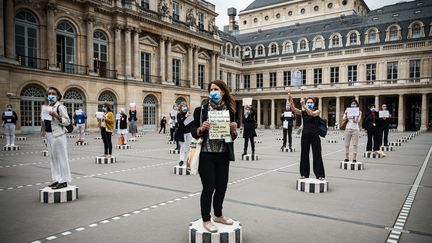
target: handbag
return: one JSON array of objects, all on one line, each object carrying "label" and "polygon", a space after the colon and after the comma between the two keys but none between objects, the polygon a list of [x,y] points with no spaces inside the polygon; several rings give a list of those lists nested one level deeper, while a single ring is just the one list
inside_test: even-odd
[{"label": "handbag", "polygon": [[324,138],[327,134],[328,127],[327,126],[327,120],[323,119],[320,116],[319,118],[319,136],[323,137]]},{"label": "handbag", "polygon": [[[70,123],[69,124],[65,126],[61,125],[59,126],[63,126],[61,127],[66,128],[67,133],[72,133],[74,129],[73,125]],[[59,106],[57,106],[57,112],[60,116],[59,107]]]},{"label": "handbag", "polygon": [[345,130],[346,128],[347,122],[348,124],[348,119],[343,119],[339,127],[340,130]]}]

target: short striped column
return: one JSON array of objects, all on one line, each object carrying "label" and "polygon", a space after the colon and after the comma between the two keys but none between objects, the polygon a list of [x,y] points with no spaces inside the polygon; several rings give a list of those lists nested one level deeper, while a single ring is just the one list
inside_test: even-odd
[{"label": "short striped column", "polygon": [[116,145],[116,149],[124,150],[129,149],[131,149],[131,146],[127,144],[123,145]]},{"label": "short striped column", "polygon": [[262,142],[262,140],[254,140],[254,143],[257,144],[261,144]]},{"label": "short striped column", "polygon": [[259,160],[258,159],[258,155],[256,154],[255,153],[252,157],[252,154],[245,154],[247,155],[242,155],[242,160],[249,161]]},{"label": "short striped column", "polygon": [[294,138],[300,139],[301,137],[301,135],[295,135]]},{"label": "short striped column", "polygon": [[389,145],[392,146],[402,146],[402,143],[400,142],[390,142]]},{"label": "short striped column", "polygon": [[177,175],[190,175],[190,172],[185,165],[181,166],[177,165],[173,167],[173,173]]},{"label": "short striped column", "polygon": [[49,203],[47,204],[56,203],[62,203],[77,200],[78,198],[78,187],[73,185],[68,185],[67,187],[59,189],[53,189],[49,187],[46,187],[42,189],[40,189],[39,194],[40,202],[43,203]]},{"label": "short striped column", "polygon": [[168,144],[177,144],[175,143],[177,142],[173,141],[168,140],[167,143]]},{"label": "short striped column", "polygon": [[170,154],[180,154],[180,150],[176,149],[170,149]]},{"label": "short striped column", "polygon": [[397,138],[397,142],[403,143],[407,143],[408,142],[407,139],[399,138],[398,140]]},{"label": "short striped column", "polygon": [[327,143],[337,143],[339,142],[335,139],[327,139]]},{"label": "short striped column", "polygon": [[67,134],[67,138],[76,138],[77,136],[73,134]]},{"label": "short striped column", "polygon": [[282,150],[280,151],[285,152],[295,152],[295,148],[284,147],[280,149]]},{"label": "short striped column", "polygon": [[27,137],[16,137],[16,140],[19,141],[27,141]]},{"label": "short striped column", "polygon": [[112,156],[108,158],[109,157],[97,156],[95,160],[95,163],[98,164],[109,164],[116,163],[116,157]]},{"label": "short striped column", "polygon": [[364,155],[365,158],[382,158],[382,155],[378,153],[372,152],[365,152]]},{"label": "short striped column", "polygon": [[303,179],[297,179],[296,184],[296,189],[299,191],[310,193],[323,193],[328,191],[328,181],[326,180],[320,180],[313,178],[307,178]]},{"label": "short striped column", "polygon": [[347,161],[349,162],[342,161],[340,164],[340,168],[346,170],[364,170],[364,163],[362,162],[355,162]]},{"label": "short striped column", "polygon": [[88,145],[88,142],[84,141],[78,141],[74,144],[77,146],[84,146]]},{"label": "short striped column", "polygon": [[392,146],[382,146],[379,148],[383,151],[394,151],[394,147]]},{"label": "short striped column", "polygon": [[242,226],[240,222],[234,220],[234,225],[226,225],[218,223],[213,222],[218,229],[217,233],[210,233],[204,228],[202,219],[200,219],[190,223],[189,228],[189,243],[242,243]]},{"label": "short striped column", "polygon": [[282,141],[284,139],[280,137],[277,137],[276,140],[278,141]]},{"label": "short striped column", "polygon": [[42,151],[41,152],[41,153],[43,157],[47,157],[49,154],[48,150],[44,150]]},{"label": "short striped column", "polygon": [[136,137],[131,137],[133,138],[128,138],[127,141],[130,142],[134,142],[138,141]]},{"label": "short striped column", "polygon": [[16,145],[12,146],[4,146],[3,149],[5,151],[15,151],[20,150],[20,147]]}]

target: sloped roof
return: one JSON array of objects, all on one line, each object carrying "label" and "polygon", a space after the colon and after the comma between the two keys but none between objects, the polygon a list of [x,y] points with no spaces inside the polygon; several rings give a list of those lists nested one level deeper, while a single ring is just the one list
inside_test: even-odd
[{"label": "sloped roof", "polygon": [[259,8],[273,5],[281,3],[293,1],[291,0],[256,0],[250,4],[244,11],[255,9]]}]

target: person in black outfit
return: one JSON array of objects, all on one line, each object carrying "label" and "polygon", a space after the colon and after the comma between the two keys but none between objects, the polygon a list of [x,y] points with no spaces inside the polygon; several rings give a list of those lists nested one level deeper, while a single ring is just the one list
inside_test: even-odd
[{"label": "person in black outfit", "polygon": [[379,126],[380,128],[379,114],[376,110],[374,104],[373,104],[369,106],[369,111],[366,112],[365,117],[363,121],[363,128],[367,130],[367,138],[368,136],[366,150],[369,152],[377,152],[380,150],[379,137]]},{"label": "person in black outfit", "polygon": [[[201,209],[201,214],[204,228],[213,233],[218,231],[217,227],[212,223],[210,215],[212,202],[213,197],[214,221],[214,222],[229,225],[234,224],[233,220],[223,216],[222,211],[222,207],[229,177],[229,166],[230,162],[235,160],[233,141],[236,139],[237,135],[236,129],[237,125],[235,117],[235,101],[224,81],[211,81],[208,86],[209,98],[208,102],[200,107],[196,108],[194,112],[194,119],[191,131],[192,135],[195,139],[203,138],[199,160],[199,165],[198,170],[201,180],[203,188],[200,201]],[[213,111],[223,111],[229,110],[230,121],[229,126],[231,136],[224,139],[209,139],[209,130],[211,125],[208,121],[209,113]]]},{"label": "person in black outfit", "polygon": [[167,120],[166,122],[166,118],[165,116],[161,119],[160,124],[160,126],[159,135],[163,128],[163,134],[167,133],[166,132],[166,126]]},{"label": "person in black outfit", "polygon": [[[292,149],[292,136],[293,122],[295,119],[295,115],[292,111],[291,107],[289,103],[287,103],[285,109],[280,118],[282,122],[283,128],[283,144],[281,148],[282,149],[286,147],[287,139],[287,134],[288,136],[288,141],[289,149]],[[285,116],[285,114],[284,112],[291,112],[292,117]]]},{"label": "person in black outfit", "polygon": [[248,141],[250,140],[252,152],[252,156],[254,156],[255,152],[255,148],[254,139],[257,135],[255,129],[257,125],[255,116],[256,112],[252,109],[252,107],[248,105],[244,109],[243,120],[242,120],[244,128],[243,129],[244,147],[244,151],[242,155],[246,155],[247,153],[248,145]]},{"label": "person in black outfit", "polygon": [[312,147],[313,159],[313,170],[316,178],[320,180],[324,180],[325,174],[322,157],[321,150],[321,141],[319,135],[320,114],[320,110],[314,109],[315,101],[312,97],[308,97],[301,101],[301,110],[296,108],[294,104],[293,100],[289,94],[289,99],[291,107],[295,114],[302,116],[303,122],[303,127],[301,139],[301,149],[300,172],[300,179],[309,178],[310,171],[310,167],[309,156],[310,147]]},{"label": "person in black outfit", "polygon": [[189,111],[186,103],[181,103],[178,108],[179,110],[177,114],[177,120],[175,138],[178,142],[180,146],[180,157],[179,166],[183,166],[184,162],[187,158],[187,154],[189,150],[192,138],[190,130],[192,125],[192,122],[185,124],[185,120],[192,114]]},{"label": "person in black outfit", "polygon": [[[387,117],[379,118],[381,127],[380,125],[379,137],[380,141],[379,142],[380,145],[388,146],[388,138],[389,128],[391,116],[390,114],[390,117],[386,118]],[[385,104],[382,105],[382,109],[383,111],[387,110],[387,105]]]}]

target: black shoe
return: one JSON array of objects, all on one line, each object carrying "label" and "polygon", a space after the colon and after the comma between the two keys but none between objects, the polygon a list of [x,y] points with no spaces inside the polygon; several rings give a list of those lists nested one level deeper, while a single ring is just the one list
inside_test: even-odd
[{"label": "black shoe", "polygon": [[56,182],[54,182],[48,186],[52,188],[55,187],[60,183]]},{"label": "black shoe", "polygon": [[281,150],[283,150],[285,147],[286,146],[281,146]]},{"label": "black shoe", "polygon": [[180,161],[179,164],[179,166],[183,166],[184,162],[182,161]]},{"label": "black shoe", "polygon": [[292,146],[289,146],[289,149],[292,150]]},{"label": "black shoe", "polygon": [[353,163],[356,163],[357,161],[358,160],[353,160]]},{"label": "black shoe", "polygon": [[65,182],[63,183],[59,183],[54,187],[51,189],[59,189],[67,187],[67,183]]},{"label": "black shoe", "polygon": [[347,159],[345,159],[344,162],[349,162],[349,160]]}]

